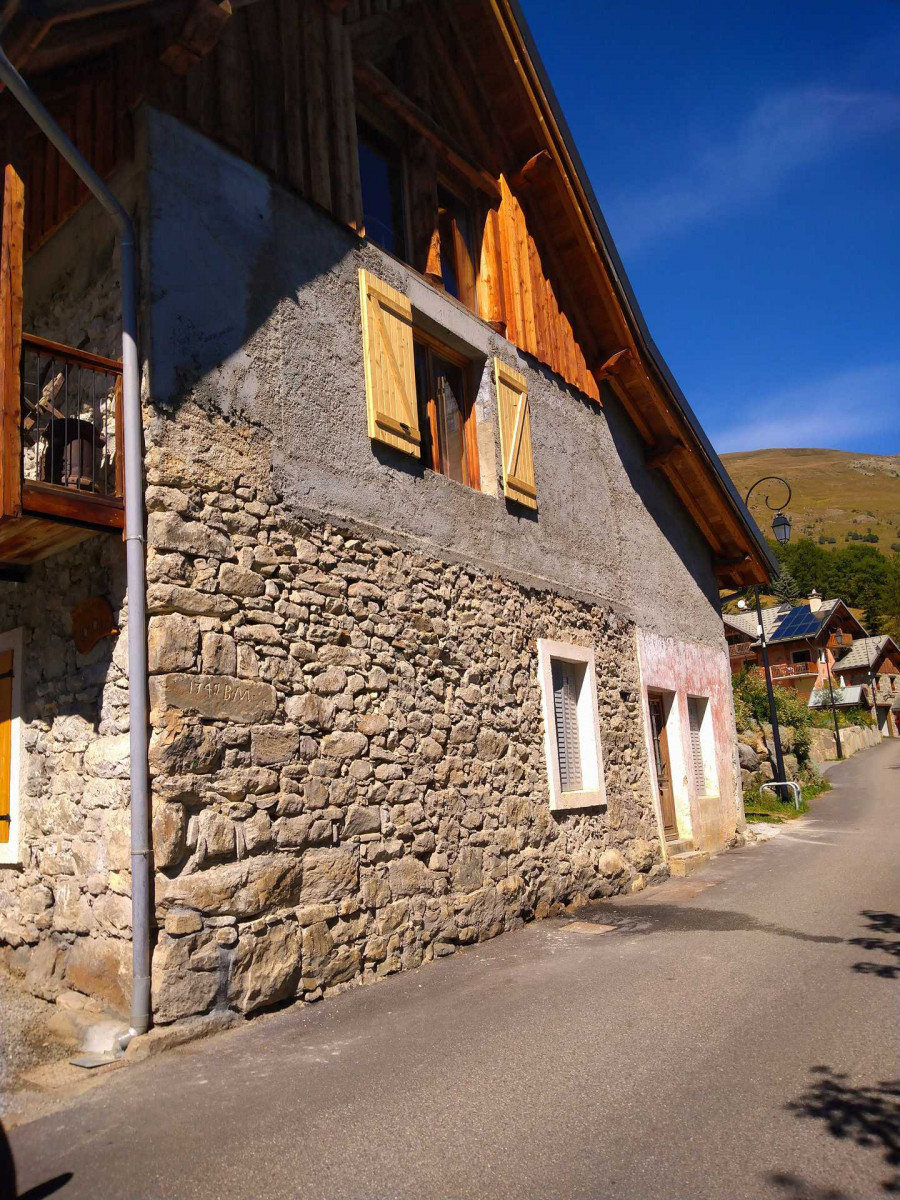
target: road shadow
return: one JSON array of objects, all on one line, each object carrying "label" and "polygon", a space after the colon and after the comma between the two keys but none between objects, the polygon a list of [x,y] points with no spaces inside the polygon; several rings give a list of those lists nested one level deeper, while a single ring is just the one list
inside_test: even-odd
[{"label": "road shadow", "polygon": [[[805,1092],[785,1106],[799,1118],[823,1121],[830,1135],[836,1139],[850,1141],[862,1148],[878,1150],[892,1173],[882,1184],[882,1192],[900,1195],[900,1080],[884,1081],[867,1086],[852,1086],[848,1074],[836,1072],[826,1065],[811,1068],[813,1078]],[[839,1197],[840,1193],[814,1190],[810,1196]],[[786,1194],[800,1198],[808,1193],[787,1190]],[[780,1179],[791,1181],[792,1176],[771,1176],[773,1183]]]},{"label": "road shadow", "polygon": [[[853,964],[853,970],[859,973],[873,975],[881,978],[894,979],[900,978],[900,938],[892,940],[886,937],[871,936],[851,939],[849,943],[870,951],[877,951],[887,956],[887,961],[862,961]],[[867,919],[868,927],[872,934],[900,934],[900,916],[892,913],[865,910],[859,914]]]},{"label": "road shadow", "polygon": [[787,1200],[853,1200],[850,1194],[833,1188],[824,1188],[811,1184],[799,1177],[788,1173],[772,1173],[768,1178],[771,1184],[778,1189]]},{"label": "road shadow", "polygon": [[603,906],[585,919],[614,924],[618,931],[629,933],[664,932],[678,933],[693,932],[731,932],[744,931],[757,932],[806,942],[830,944],[842,944],[846,940],[838,936],[813,934],[775,923],[762,921],[745,913],[729,910],[691,908],[680,904],[642,904],[627,908],[615,905]]}]

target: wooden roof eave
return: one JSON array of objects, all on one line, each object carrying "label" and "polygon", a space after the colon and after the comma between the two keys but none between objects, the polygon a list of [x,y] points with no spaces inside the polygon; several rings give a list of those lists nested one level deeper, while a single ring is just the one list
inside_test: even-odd
[{"label": "wooden roof eave", "polygon": [[[711,546],[716,559],[729,565],[716,572],[723,582],[736,587],[767,582],[777,571],[777,564],[734,489],[678,388],[667,376],[668,372],[646,331],[621,266],[610,253],[611,238],[598,222],[596,201],[585,186],[583,169],[574,156],[549,96],[547,83],[516,0],[487,0],[547,147],[557,166],[559,180],[577,224],[579,238],[590,250],[585,260],[622,349],[630,352],[632,372],[640,377],[639,397],[624,381],[604,375],[605,364],[596,368],[595,377],[613,387],[649,447],[655,446],[654,432],[659,428],[684,443],[686,454],[673,457],[662,468]],[[693,485],[702,476],[704,484],[702,498],[695,497]],[[712,521],[723,530],[717,534]]]}]

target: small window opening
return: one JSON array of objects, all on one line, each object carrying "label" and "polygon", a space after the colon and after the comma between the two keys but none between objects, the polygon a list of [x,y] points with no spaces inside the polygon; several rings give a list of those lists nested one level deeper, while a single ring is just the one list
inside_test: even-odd
[{"label": "small window opening", "polygon": [[403,168],[402,155],[397,147],[364,121],[358,120],[358,147],[365,236],[387,251],[401,258],[405,258],[405,216],[403,192]]},{"label": "small window opening", "polygon": [[553,659],[551,667],[556,732],[557,754],[562,792],[581,791],[583,787],[582,776],[582,757],[578,721],[578,703],[585,675],[585,664]]},{"label": "small window opening", "polygon": [[444,288],[451,295],[474,310],[475,306],[475,276],[472,247],[472,222],[469,210],[463,202],[443,185],[438,185],[438,209],[441,250],[441,270]]},{"label": "small window opening", "polygon": [[707,706],[706,700],[694,697],[688,697],[689,726],[692,760],[696,789],[698,796],[705,796],[708,791],[707,779],[704,761],[702,739],[702,728]]}]

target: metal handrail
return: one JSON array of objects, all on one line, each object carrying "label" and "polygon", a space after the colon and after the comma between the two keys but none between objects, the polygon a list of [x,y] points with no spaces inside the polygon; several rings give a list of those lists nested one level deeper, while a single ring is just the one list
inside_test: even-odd
[{"label": "metal handrail", "polygon": [[799,811],[802,795],[800,785],[794,781],[779,782],[773,781],[761,785],[760,792],[768,788],[775,788],[782,787],[791,789],[794,796],[795,809]]}]

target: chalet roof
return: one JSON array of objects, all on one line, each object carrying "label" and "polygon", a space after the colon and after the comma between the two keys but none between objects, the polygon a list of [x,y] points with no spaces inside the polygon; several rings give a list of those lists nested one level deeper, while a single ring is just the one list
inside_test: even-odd
[{"label": "chalet roof", "polygon": [[867,668],[875,663],[888,642],[897,650],[896,643],[887,635],[879,635],[860,638],[855,639],[847,653],[836,665],[836,669],[840,671]]},{"label": "chalet roof", "polygon": [[812,613],[809,604],[794,606],[782,615],[769,638],[770,642],[816,639],[821,634],[830,619],[835,613],[838,606],[846,607],[840,599],[834,599],[822,602],[818,611]]},{"label": "chalet roof", "polygon": [[[757,617],[755,612],[734,614],[723,614],[723,621],[726,625],[737,631],[755,638],[757,629]],[[763,627],[767,640],[771,640],[772,632],[782,618],[790,609],[790,605],[786,604],[773,605],[762,609]]]}]

